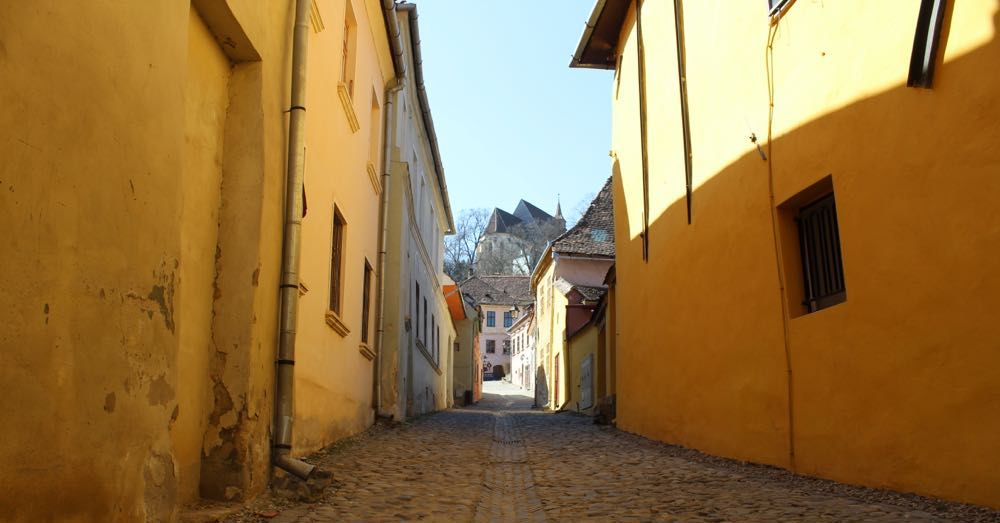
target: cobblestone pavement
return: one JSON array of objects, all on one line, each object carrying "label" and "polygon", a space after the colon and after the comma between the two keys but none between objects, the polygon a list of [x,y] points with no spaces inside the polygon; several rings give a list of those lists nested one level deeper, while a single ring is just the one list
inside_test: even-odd
[{"label": "cobblestone pavement", "polygon": [[520,395],[508,383],[486,383],[486,397],[476,407],[446,411],[387,428],[380,428],[311,457],[310,461],[333,473],[333,482],[314,503],[287,502],[275,497],[263,498],[226,521],[314,522],[343,521],[699,521],[1000,521],[1000,512],[908,495],[849,486],[795,475],[774,468],[744,464],[658,443],[611,428],[593,425],[589,418],[566,413],[554,414],[530,410],[531,399]]}]

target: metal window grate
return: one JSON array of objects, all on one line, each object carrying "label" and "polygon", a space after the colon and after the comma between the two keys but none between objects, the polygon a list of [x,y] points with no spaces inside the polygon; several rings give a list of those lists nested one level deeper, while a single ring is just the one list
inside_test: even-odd
[{"label": "metal window grate", "polygon": [[841,248],[834,195],[832,193],[800,209],[797,220],[801,252],[805,294],[803,304],[812,312],[843,302],[846,298],[846,290],[843,272]]}]

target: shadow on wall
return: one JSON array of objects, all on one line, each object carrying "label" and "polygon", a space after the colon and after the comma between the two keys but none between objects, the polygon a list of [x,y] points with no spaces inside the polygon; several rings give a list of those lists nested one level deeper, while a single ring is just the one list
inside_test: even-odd
[{"label": "shadow on wall", "polygon": [[[1000,291],[1000,174],[1000,45],[994,40],[936,67],[933,90],[896,87],[829,113],[774,139],[766,162],[752,149],[693,191],[693,223],[688,226],[685,199],[675,201],[649,225],[649,263],[642,263],[642,238],[630,238],[621,177],[615,179],[618,232],[619,347],[618,422],[623,429],[716,454],[781,466],[842,481],[900,489],[1000,507],[1000,461],[992,438],[999,433],[1000,326],[995,317]],[[809,315],[801,304],[802,276],[794,214],[780,204],[827,177],[831,178],[839,224],[847,301]],[[788,338],[791,384],[787,375],[776,244],[781,248],[789,307]],[[780,239],[775,243],[768,184],[769,166],[773,170]],[[654,171],[651,176],[683,188],[685,173]],[[657,324],[657,336],[642,335],[649,324]],[[781,85],[774,106],[781,113]]]},{"label": "shadow on wall", "polygon": [[549,400],[549,393],[547,385],[547,378],[543,366],[538,366],[536,372],[535,380],[534,405],[536,407],[541,408],[548,404]]}]

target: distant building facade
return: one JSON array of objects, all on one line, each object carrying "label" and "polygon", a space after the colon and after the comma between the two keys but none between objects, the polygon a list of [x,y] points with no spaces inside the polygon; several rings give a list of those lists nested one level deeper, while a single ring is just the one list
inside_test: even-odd
[{"label": "distant building facade", "polygon": [[537,334],[537,327],[535,323],[534,306],[530,304],[515,320],[512,326],[507,330],[511,340],[511,382],[530,393],[534,391],[534,368],[536,363],[535,352],[535,341]]},{"label": "distant building facade", "polygon": [[484,380],[501,379],[510,374],[511,362],[511,340],[508,330],[513,324],[519,313],[532,303],[528,276],[506,275],[493,275],[491,276],[474,276],[461,283],[462,292],[467,295],[475,306],[482,320],[480,334],[481,366]]},{"label": "distant building facade", "polygon": [[546,249],[531,275],[531,290],[535,297],[535,314],[538,327],[536,346],[536,379],[535,396],[537,405],[557,410],[569,405],[571,388],[578,386],[577,372],[568,360],[567,337],[590,320],[593,307],[604,292],[606,276],[615,259],[614,215],[611,178],[603,186],[581,218],[572,228],[555,239]]}]

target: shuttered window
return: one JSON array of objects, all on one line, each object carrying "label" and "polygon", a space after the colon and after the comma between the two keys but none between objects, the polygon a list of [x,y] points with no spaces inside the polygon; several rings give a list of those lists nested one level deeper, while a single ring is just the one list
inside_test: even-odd
[{"label": "shuttered window", "polygon": [[846,301],[846,290],[844,278],[839,233],[834,195],[832,193],[800,209],[797,219],[804,281],[804,305],[812,312]]},{"label": "shuttered window", "polygon": [[334,207],[333,231],[332,236],[331,261],[330,292],[329,309],[339,315],[341,312],[342,290],[342,275],[344,243],[344,231],[346,223],[338,209]]}]

